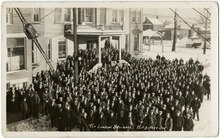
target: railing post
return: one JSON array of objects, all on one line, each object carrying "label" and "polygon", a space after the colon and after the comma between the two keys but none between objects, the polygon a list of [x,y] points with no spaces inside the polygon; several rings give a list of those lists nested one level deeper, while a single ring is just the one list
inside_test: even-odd
[{"label": "railing post", "polygon": [[119,62],[121,59],[121,51],[122,39],[122,35],[119,36],[119,42],[120,40],[119,45]]}]

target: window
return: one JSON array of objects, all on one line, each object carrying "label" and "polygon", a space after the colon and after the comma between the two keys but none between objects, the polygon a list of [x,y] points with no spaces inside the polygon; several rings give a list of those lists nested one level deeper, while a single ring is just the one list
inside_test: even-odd
[{"label": "window", "polygon": [[33,19],[34,23],[39,23],[40,21],[40,8],[34,8],[33,11]]},{"label": "window", "polygon": [[47,49],[47,55],[49,60],[51,60],[51,40],[48,40]]},{"label": "window", "polygon": [[59,50],[58,48],[59,52],[59,58],[66,58],[66,41],[59,41],[58,44]]},{"label": "window", "polygon": [[85,13],[85,22],[92,22],[92,8],[86,8]]},{"label": "window", "polygon": [[100,11],[100,25],[105,25],[106,23],[106,9],[105,8],[101,8]]},{"label": "window", "polygon": [[112,22],[117,22],[117,10],[113,10],[112,13]]},{"label": "window", "polygon": [[136,21],[136,11],[132,11],[131,15],[132,13],[132,23],[135,23]]},{"label": "window", "polygon": [[65,8],[64,11],[64,22],[70,22],[71,20],[71,9],[69,8]]},{"label": "window", "polygon": [[133,10],[131,14],[132,14],[132,23],[140,23],[141,21],[141,10]]},{"label": "window", "polygon": [[139,46],[139,34],[134,34],[134,51],[140,51]]},{"label": "window", "polygon": [[54,18],[54,22],[57,23],[61,23],[62,21],[62,9],[60,8],[55,8],[54,16],[55,14]]},{"label": "window", "polygon": [[119,13],[119,22],[122,23],[123,23],[124,19],[123,10],[120,10]]},{"label": "window", "polygon": [[6,23],[9,24],[13,24],[13,8],[7,8],[6,11]]},{"label": "window", "polygon": [[25,61],[24,48],[25,42],[24,44],[25,39],[23,38],[7,38],[7,53],[8,51],[7,55],[8,55],[7,63],[6,68],[7,66],[7,72],[12,71],[20,70],[25,69]]},{"label": "window", "polygon": [[137,10],[136,13],[136,22],[139,23],[141,22],[141,10]]}]

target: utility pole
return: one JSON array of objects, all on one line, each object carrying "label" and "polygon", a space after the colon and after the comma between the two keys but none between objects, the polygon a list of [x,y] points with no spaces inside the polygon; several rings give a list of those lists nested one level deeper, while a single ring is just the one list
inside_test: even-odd
[{"label": "utility pole", "polygon": [[79,69],[78,65],[79,67],[78,60],[78,49],[77,34],[77,18],[76,11],[77,13],[76,9],[77,10],[76,8],[71,9],[73,10],[73,33],[74,39],[73,37],[74,43],[74,66],[75,80],[75,85],[77,85],[79,81],[79,74],[78,67]]},{"label": "utility pole", "polygon": [[174,21],[174,28],[173,41],[172,51],[175,51],[176,49],[176,35],[177,25],[177,21],[176,17],[177,19],[176,10],[175,8]]},{"label": "utility pole", "polygon": [[207,33],[207,26],[208,18],[208,14],[206,10],[204,8],[204,14],[206,18],[204,18],[205,20],[205,37],[203,50],[203,54],[206,54],[206,47]]}]

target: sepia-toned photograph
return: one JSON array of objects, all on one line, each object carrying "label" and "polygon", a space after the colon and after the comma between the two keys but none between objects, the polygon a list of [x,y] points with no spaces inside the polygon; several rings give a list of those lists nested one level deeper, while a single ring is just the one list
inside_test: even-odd
[{"label": "sepia-toned photograph", "polygon": [[162,134],[167,131],[178,136],[183,133],[190,134],[200,134],[204,136],[218,136],[218,73],[216,69],[218,65],[218,3],[210,2],[179,3],[175,2],[113,2],[109,4],[98,2],[79,3],[69,2],[64,3],[54,2],[5,2],[2,6],[2,47],[1,51],[2,67],[2,107],[2,119],[3,135],[12,132],[18,132],[15,136],[22,132],[51,132],[71,136],[71,132],[79,132],[76,134],[83,134],[83,132],[93,132],[86,135],[91,135],[95,132],[102,132],[103,135],[110,132],[123,132],[124,137],[128,131],[133,136],[137,133]]}]

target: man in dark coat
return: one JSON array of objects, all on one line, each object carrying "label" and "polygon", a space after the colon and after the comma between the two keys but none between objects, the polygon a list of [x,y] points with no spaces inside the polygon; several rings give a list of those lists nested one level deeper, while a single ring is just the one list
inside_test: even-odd
[{"label": "man in dark coat", "polygon": [[206,73],[203,78],[204,79],[203,84],[204,89],[205,87],[206,92],[205,92],[207,95],[207,99],[210,100],[210,79],[208,75]]},{"label": "man in dark coat", "polygon": [[195,115],[197,115],[197,119],[199,122],[199,111],[201,104],[200,99],[199,101],[198,97],[195,97],[195,98],[192,102],[193,116],[193,120],[195,117]]},{"label": "man in dark coat", "polygon": [[147,125],[150,131],[151,130],[152,132],[152,129],[153,131],[156,125],[156,122],[153,110],[151,109],[149,114],[148,117],[148,122],[147,120],[148,124],[149,125]]},{"label": "man in dark coat", "polygon": [[27,99],[28,98],[24,97],[22,103],[21,104],[22,118],[22,119],[26,119],[28,116],[27,117],[28,113],[28,106]]},{"label": "man in dark coat", "polygon": [[127,130],[133,130],[136,125],[136,119],[132,113],[133,112],[129,112],[127,117],[126,118],[126,122],[128,127],[131,127]]},{"label": "man in dark coat", "polygon": [[[107,120],[106,120],[106,117],[105,117],[103,112],[101,112],[99,120],[100,120],[100,124],[99,125],[101,129],[98,129],[102,131],[106,130],[106,128],[104,128],[104,127],[107,127]],[[103,127],[103,128],[102,128]]]},{"label": "man in dark coat", "polygon": [[81,124],[80,131],[87,131],[89,129],[88,126],[88,119],[87,114],[85,111],[81,117],[81,122],[82,120]]},{"label": "man in dark coat", "polygon": [[34,92],[34,94],[32,98],[33,102],[33,117],[38,119],[39,118],[38,115],[39,110],[40,98],[37,92]]},{"label": "man in dark coat", "polygon": [[48,115],[49,111],[49,102],[50,98],[48,92],[48,88],[46,88],[44,93],[43,94],[43,102],[42,100],[43,104],[43,114]]},{"label": "man in dark coat", "polygon": [[166,131],[172,131],[173,127],[173,120],[170,116],[170,113],[168,113],[166,114],[165,123],[165,127]]},{"label": "man in dark coat", "polygon": [[190,96],[189,91],[186,91],[185,100],[185,107],[188,106],[190,107],[188,108],[191,108],[191,104],[192,100],[191,95]]},{"label": "man in dark coat", "polygon": [[191,120],[191,115],[189,114],[188,113],[184,121],[184,123],[183,130],[186,131],[193,131],[194,125],[192,118]]},{"label": "man in dark coat", "polygon": [[110,46],[110,39],[108,39],[110,38],[106,39],[105,44],[105,48],[109,48]]},{"label": "man in dark coat", "polygon": [[116,116],[115,118],[114,113],[112,110],[110,113],[110,117],[108,118],[107,125],[112,128],[108,129],[111,131],[113,131],[113,129],[116,124]]},{"label": "man in dark coat", "polygon": [[183,126],[183,119],[181,115],[179,114],[182,113],[178,110],[177,109],[176,115],[173,120],[173,130],[176,131],[181,131]]},{"label": "man in dark coat", "polygon": [[122,128],[125,124],[126,126],[125,114],[124,110],[121,110],[119,113],[117,120],[117,124],[120,128],[119,127],[119,131],[124,130]]},{"label": "man in dark coat", "polygon": [[51,123],[51,127],[53,127],[57,126],[57,106],[55,102],[55,99],[52,99],[52,101],[50,105],[49,111]]},{"label": "man in dark coat", "polygon": [[73,116],[73,113],[71,109],[70,110],[70,105],[67,105],[65,111],[64,109],[65,119],[64,117],[65,121],[65,129],[66,131],[70,131],[73,125],[72,126],[73,118],[72,120]]},{"label": "man in dark coat", "polygon": [[163,119],[162,115],[163,111],[160,110],[158,114],[156,116],[157,123],[156,124],[156,129],[159,131],[163,130],[162,129],[162,123]]},{"label": "man in dark coat", "polygon": [[57,128],[58,126],[58,131],[64,131],[65,129],[65,114],[63,108],[61,104],[58,104],[58,109],[57,114],[58,124]]},{"label": "man in dark coat", "polygon": [[17,107],[18,103],[18,94],[17,94],[15,89],[17,88],[13,87],[11,90],[11,92],[9,94],[9,101],[12,112],[17,112],[17,110],[18,108],[17,109],[18,105]]},{"label": "man in dark coat", "polygon": [[102,111],[102,107],[99,107],[99,110],[94,113],[94,125],[97,126],[100,124],[100,119],[99,121]]}]

